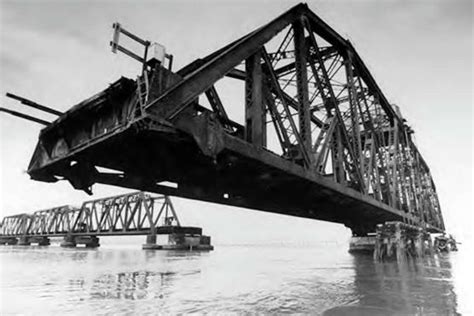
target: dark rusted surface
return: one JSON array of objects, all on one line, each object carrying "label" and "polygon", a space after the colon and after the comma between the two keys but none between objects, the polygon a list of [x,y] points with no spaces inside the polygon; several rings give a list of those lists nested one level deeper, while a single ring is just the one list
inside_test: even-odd
[{"label": "dark rusted surface", "polygon": [[[202,59],[197,60],[175,73],[156,64],[147,68],[144,74],[151,83],[146,106],[137,101],[136,82],[123,78],[111,85],[108,89],[72,108],[42,131],[28,170],[33,180],[51,182],[66,178],[76,188],[90,193],[93,183],[102,183],[277,213],[341,223],[351,228],[356,236],[375,230],[376,224],[388,221],[402,221],[421,226],[431,231],[444,231],[444,226],[434,184],[426,164],[411,140],[409,128],[386,99],[351,44],[342,38],[301,3],[266,25]],[[225,76],[246,81],[246,122],[242,125],[229,119],[214,86],[215,82]],[[262,122],[262,107],[275,129],[281,149],[280,154],[266,147],[266,127]],[[290,30],[277,51],[269,53],[264,45],[282,30]],[[294,73],[298,90],[294,98],[282,82]],[[341,70],[347,85],[341,89],[333,81]],[[199,95],[206,95],[213,110],[203,108],[199,103]],[[162,181],[175,182],[178,188],[164,186]],[[294,38],[296,57],[288,48]],[[100,172],[98,167],[113,169],[118,172]]]}]

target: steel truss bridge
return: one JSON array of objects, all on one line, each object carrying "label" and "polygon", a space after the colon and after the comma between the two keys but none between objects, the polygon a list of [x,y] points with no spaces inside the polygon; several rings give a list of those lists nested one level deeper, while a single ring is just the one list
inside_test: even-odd
[{"label": "steel truss bridge", "polygon": [[69,206],[63,206],[37,211],[31,214],[20,214],[4,217],[0,227],[0,238],[11,237],[22,237],[26,238],[41,237],[82,236],[135,235],[146,235],[180,233],[184,233],[201,235],[203,229],[196,227],[189,227],[181,226],[178,217],[168,196],[161,196],[153,195],[141,192],[127,194],[84,202],[80,208]]},{"label": "steel truss bridge", "polygon": [[[351,43],[342,37],[302,3],[263,26],[201,59],[194,61],[175,72],[171,68],[171,59],[168,64],[128,54],[143,62],[143,71],[136,81],[122,77],[105,90],[62,113],[42,130],[28,170],[32,180],[51,182],[66,179],[76,188],[90,193],[94,182],[277,213],[345,224],[358,237],[374,231],[378,223],[398,221],[424,228],[433,232],[444,232],[444,225],[435,185],[428,166],[412,140],[412,132],[397,107],[390,104]],[[113,48],[130,53],[114,41]],[[148,47],[149,43],[135,36],[135,40]],[[113,28],[121,32],[117,23]]]}]

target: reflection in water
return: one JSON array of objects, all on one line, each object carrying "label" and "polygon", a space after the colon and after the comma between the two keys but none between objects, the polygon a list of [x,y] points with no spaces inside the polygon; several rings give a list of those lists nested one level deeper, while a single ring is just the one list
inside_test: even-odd
[{"label": "reflection in water", "polygon": [[357,303],[347,306],[340,306],[329,310],[323,315],[440,315],[451,315],[456,314],[456,296],[454,291],[451,273],[451,263],[446,255],[437,255],[431,257],[399,263],[395,262],[374,262],[371,256],[353,254],[353,262],[355,271],[354,288],[358,299]]},{"label": "reflection in water", "polygon": [[370,256],[349,255],[346,248],[323,244],[309,246],[221,246],[213,252],[146,251],[137,248],[103,247],[95,251],[83,249],[63,249],[59,247],[22,247],[16,246],[0,247],[2,295],[4,299],[3,314],[33,314],[39,311],[45,315],[56,314],[133,314],[232,313],[291,313],[337,315],[456,315],[456,290],[449,253],[402,265],[395,263],[375,263]]},{"label": "reflection in water", "polygon": [[[92,286],[90,290],[90,299],[128,299],[133,300],[146,299],[151,295],[154,297],[164,297],[160,293],[165,285],[172,280],[172,276],[176,273],[172,272],[163,272],[157,273],[145,271],[138,271],[134,272],[123,272],[115,275],[109,274],[102,275],[93,280]],[[149,290],[153,288],[153,292]]]}]

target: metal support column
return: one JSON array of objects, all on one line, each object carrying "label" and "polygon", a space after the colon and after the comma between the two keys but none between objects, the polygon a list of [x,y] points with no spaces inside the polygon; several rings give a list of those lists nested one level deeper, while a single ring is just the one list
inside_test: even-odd
[{"label": "metal support column", "polygon": [[307,51],[305,37],[305,31],[302,19],[302,16],[293,23],[294,36],[295,56],[296,73],[297,83],[298,99],[299,105],[298,109],[299,125],[299,131],[304,144],[304,148],[309,149],[312,147],[311,132],[311,116],[309,104],[308,87],[307,62]]},{"label": "metal support column", "polygon": [[246,100],[245,113],[246,121],[245,128],[246,140],[251,143],[260,147],[266,147],[266,133],[265,112],[263,100],[263,91],[262,87],[263,83],[261,59],[261,52],[259,51],[253,55],[246,59],[246,71],[247,75],[246,80]]}]

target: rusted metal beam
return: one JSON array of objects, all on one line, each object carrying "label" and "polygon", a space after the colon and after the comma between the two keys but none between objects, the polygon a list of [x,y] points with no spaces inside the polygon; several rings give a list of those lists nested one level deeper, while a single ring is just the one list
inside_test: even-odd
[{"label": "rusted metal beam", "polygon": [[215,87],[213,85],[212,87],[208,89],[205,93],[207,97],[212,109],[216,114],[218,118],[223,125],[224,126],[232,130],[232,125],[228,125],[229,119],[229,118],[227,114],[219,96]]},{"label": "rusted metal beam", "polygon": [[297,5],[248,37],[245,37],[234,45],[221,53],[190,74],[177,84],[147,106],[147,110],[151,113],[169,119],[173,118],[189,105],[191,101],[230,71],[241,62],[262,48],[260,47],[267,42],[279,32],[292,22],[294,18],[300,15],[305,7],[304,5]]},{"label": "rusted metal beam", "polygon": [[300,136],[305,148],[309,149],[312,147],[310,111],[308,85],[307,62],[308,64],[307,55],[308,51],[306,41],[302,17],[295,20],[292,24],[294,36],[295,56],[296,69],[298,105],[299,129]]},{"label": "rusted metal beam", "polygon": [[[94,182],[110,184],[178,195],[208,201],[342,223],[359,232],[367,230],[380,220],[401,220],[441,228],[443,224],[435,189],[428,167],[409,138],[409,134],[364,67],[352,46],[312,13],[305,5],[298,5],[275,20],[209,55],[186,66],[176,73],[158,67],[150,72],[153,79],[150,105],[144,113],[134,115],[135,82],[123,82],[84,102],[60,117],[43,131],[29,169],[30,175],[37,180],[54,181],[63,176],[78,188],[88,190]],[[250,143],[245,140],[242,126],[226,119],[224,106],[212,88],[218,80],[227,75],[247,82],[247,97],[245,103],[248,109],[246,118],[261,118],[260,114],[250,111],[253,102],[260,105],[257,110],[267,110],[276,131],[273,141],[281,142],[282,150],[271,151],[254,131],[265,131],[259,121],[246,124]],[[242,70],[242,63],[258,52],[262,52],[264,63],[251,63],[262,71]],[[394,142],[389,142],[389,127],[399,129],[398,137],[399,155],[390,157]],[[404,212],[404,205],[409,204],[407,185],[412,185],[417,208],[415,212]],[[306,133],[308,124],[320,133],[313,148],[301,134]],[[117,225],[124,220],[119,217],[111,218],[109,213],[102,213],[99,223]],[[121,175],[98,174],[94,166],[106,166],[122,171]],[[200,106],[198,97],[206,93],[216,115]],[[414,180],[410,182],[403,181],[409,174],[400,167],[412,159]],[[270,56],[266,53],[266,43],[274,37],[278,50]],[[165,180],[179,183],[176,189],[156,184]],[[285,39],[277,44],[275,35],[288,28]],[[255,75],[263,77],[261,87],[250,80]],[[392,195],[396,180],[400,185],[400,194]],[[309,123],[305,103],[311,104]],[[396,171],[390,163],[394,159],[398,159]],[[343,76],[341,69],[344,65],[347,75]],[[320,37],[327,42],[320,47]],[[312,76],[306,75],[308,64]],[[317,161],[316,168],[311,162],[315,157]],[[301,30],[301,18],[306,29]],[[294,51],[289,43],[296,43]],[[320,103],[327,108],[323,113]],[[328,167],[331,159],[333,170]],[[409,156],[402,150],[410,150]],[[77,168],[71,164],[77,160]]]},{"label": "rusted metal beam", "polygon": [[49,122],[44,120],[25,114],[15,111],[0,107],[0,112],[4,112],[9,114],[15,116],[34,122],[42,125],[47,126],[51,123]]},{"label": "rusted metal beam", "polygon": [[255,54],[246,59],[246,72],[247,76],[246,80],[245,117],[246,140],[255,145],[261,147],[266,147],[266,126],[264,102],[263,89],[264,79],[262,69],[262,61],[261,52],[257,51]]},{"label": "rusted metal beam", "polygon": [[42,111],[55,115],[59,116],[63,114],[63,112],[58,111],[49,107],[44,106],[32,101],[22,97],[15,95],[11,93],[6,93],[6,96],[13,99],[20,101],[23,104]]},{"label": "rusted metal beam", "polygon": [[264,49],[262,54],[265,65],[265,70],[268,76],[271,90],[277,97],[281,103],[282,107],[283,107],[284,119],[288,121],[289,123],[288,131],[295,137],[296,143],[295,145],[298,146],[299,152],[304,162],[305,166],[309,168],[311,165],[310,151],[311,145],[307,148],[306,145],[303,141],[300,134],[294,121],[288,105],[273,69],[271,62],[267,53]]}]

